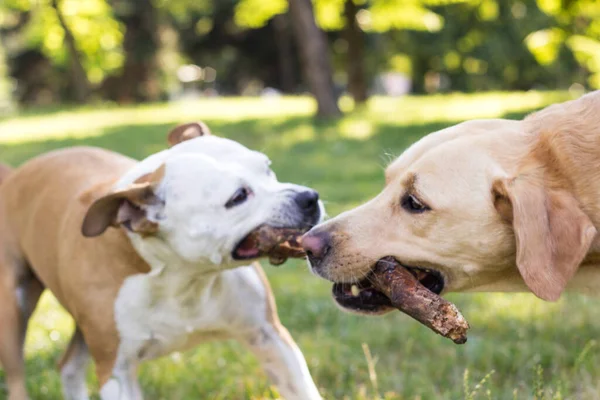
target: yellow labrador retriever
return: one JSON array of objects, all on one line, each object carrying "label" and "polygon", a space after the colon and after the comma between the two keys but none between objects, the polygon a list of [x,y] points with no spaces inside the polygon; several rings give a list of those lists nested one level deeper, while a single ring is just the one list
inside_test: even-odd
[{"label": "yellow labrador retriever", "polygon": [[422,284],[434,292],[530,291],[543,300],[554,301],[566,290],[596,293],[600,288],[600,240],[596,231],[600,224],[600,90],[586,95],[576,100],[550,106],[519,121],[496,119],[465,122],[429,135],[413,145],[386,169],[386,185],[381,193],[365,204],[312,229],[302,240],[313,271],[320,276],[334,282],[334,297],[342,307],[361,313],[383,313],[391,310],[389,300],[369,286],[368,277],[377,261],[386,256],[393,256],[416,276]]}]

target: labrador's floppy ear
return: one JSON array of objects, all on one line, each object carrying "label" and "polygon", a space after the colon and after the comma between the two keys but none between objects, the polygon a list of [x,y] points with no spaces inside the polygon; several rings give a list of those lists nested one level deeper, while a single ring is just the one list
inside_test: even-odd
[{"label": "labrador's floppy ear", "polygon": [[541,179],[524,176],[512,179],[499,179],[494,182],[492,189],[496,209],[504,219],[512,224],[516,241],[516,262],[518,269],[526,284],[535,295],[544,300],[551,301],[557,300],[585,257],[597,232],[589,218],[581,209],[576,198],[565,190],[545,188]]},{"label": "labrador's floppy ear", "polygon": [[168,143],[170,147],[187,140],[202,136],[207,136],[211,135],[211,131],[205,123],[201,122],[194,122],[180,125],[171,130],[168,135]]},{"label": "labrador's floppy ear", "polygon": [[[109,193],[96,199],[87,210],[82,226],[82,234],[87,237],[93,237],[101,235],[109,226],[117,227],[123,225],[131,231],[146,236],[156,233],[158,229],[158,224],[147,219],[147,206],[160,204],[161,200],[157,197],[155,191],[164,176],[165,168],[164,163],[160,168],[139,178],[127,188]],[[83,196],[89,197],[90,193]]]}]

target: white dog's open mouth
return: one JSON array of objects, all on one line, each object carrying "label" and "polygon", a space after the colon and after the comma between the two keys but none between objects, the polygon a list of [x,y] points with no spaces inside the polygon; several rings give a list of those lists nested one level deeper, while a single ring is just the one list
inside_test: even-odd
[{"label": "white dog's open mouth", "polygon": [[243,260],[254,259],[267,256],[271,264],[275,265],[279,265],[283,263],[289,258],[301,258],[305,257],[305,253],[300,244],[300,238],[306,231],[306,229],[290,228],[277,228],[266,225],[262,225],[251,232],[243,239],[239,242],[232,253],[232,257],[237,260]]}]

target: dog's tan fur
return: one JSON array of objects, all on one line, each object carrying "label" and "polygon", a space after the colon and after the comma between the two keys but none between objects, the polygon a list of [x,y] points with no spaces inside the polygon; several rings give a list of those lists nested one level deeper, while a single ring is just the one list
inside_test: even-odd
[{"label": "dog's tan fur", "polygon": [[[0,270],[10,266],[5,258],[18,259],[23,270],[14,271],[17,275],[26,273],[27,264],[34,265],[36,275],[75,319],[88,344],[91,353],[96,362],[97,375],[101,385],[109,378],[118,346],[118,336],[114,322],[114,304],[121,282],[128,276],[149,271],[149,267],[133,249],[123,231],[119,229],[110,230],[96,240],[88,240],[81,235],[81,223],[89,205],[79,200],[81,195],[87,191],[91,183],[98,182],[99,196],[103,187],[107,187],[134,165],[135,161],[103,150],[75,148],[53,152],[40,157],[25,165],[0,187],[0,208],[11,211],[0,214],[4,222],[0,227],[0,243],[19,242],[18,246],[10,246],[13,254],[0,253]],[[17,290],[16,286],[1,292],[12,294]],[[96,268],[100,264],[111,265],[111,268]],[[49,232],[42,239],[39,232]],[[0,276],[11,276],[0,271]],[[111,255],[105,252],[110,247]]]},{"label": "dog's tan fur", "polygon": [[[390,254],[406,265],[436,269],[444,276],[446,291],[519,291],[528,289],[542,299],[555,301],[566,288],[578,291],[596,292],[600,284],[600,240],[597,232],[600,227],[600,92],[594,92],[576,100],[554,105],[529,116],[522,121],[498,120],[469,121],[432,134],[417,142],[387,168],[386,187],[377,197],[362,206],[341,215],[316,228],[310,234],[328,231],[332,248],[321,262],[311,265],[318,274],[330,280],[347,282],[357,280],[368,274],[375,261]],[[402,206],[402,197],[412,193],[431,209],[421,213],[411,213]]]},{"label": "dog's tan fur", "polygon": [[0,184],[6,179],[12,170],[9,166],[5,165],[0,163]]},{"label": "dog's tan fur", "polygon": [[[28,319],[44,289],[48,288],[75,320],[76,330],[59,365],[67,398],[88,398],[85,383],[85,368],[88,352],[93,358],[100,387],[110,387],[101,397],[113,399],[120,392],[120,399],[141,398],[141,393],[126,394],[124,389],[113,390],[108,381],[112,382],[123,347],[122,333],[115,322],[117,310],[115,305],[126,281],[150,275],[151,267],[137,252],[119,221],[106,220],[104,207],[111,207],[112,186],[138,162],[116,153],[94,148],[79,147],[51,152],[33,159],[14,171],[0,167],[0,362],[4,368],[10,400],[27,399],[22,348]],[[238,318],[237,331],[231,333],[225,328],[205,333],[200,331],[190,344],[203,340],[233,338],[244,341],[256,354],[276,385],[284,385],[282,389],[290,399],[320,399],[297,346],[279,319],[270,286],[260,266],[255,263],[244,271],[225,272],[226,278],[215,272],[207,278],[194,276],[193,284],[211,279],[215,284],[210,293],[194,293],[194,307],[204,306],[219,318]],[[134,204],[138,189],[163,179],[164,171],[163,167],[140,177],[126,194]],[[171,145],[196,137],[187,124],[185,129],[176,128],[168,138]],[[234,314],[219,313],[220,307],[229,304],[234,310],[240,296],[244,297],[239,311],[242,315],[247,308],[246,320]],[[152,228],[149,221],[135,221],[128,228],[142,235]],[[178,270],[174,268],[153,279],[158,281],[168,274],[177,275]],[[222,298],[219,304],[203,304],[212,297]],[[137,357],[143,360],[146,348],[142,347]],[[247,276],[258,281],[246,283]],[[227,300],[227,292],[232,290],[231,299]],[[255,310],[260,310],[260,316],[254,316]],[[111,224],[118,229],[105,229]],[[253,325],[255,320],[266,324]]]}]

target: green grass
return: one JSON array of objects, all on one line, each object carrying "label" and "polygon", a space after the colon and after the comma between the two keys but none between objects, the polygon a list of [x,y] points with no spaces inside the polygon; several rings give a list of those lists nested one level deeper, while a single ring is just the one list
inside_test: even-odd
[{"label": "green grass", "polygon": [[[528,294],[450,295],[472,325],[468,343],[458,347],[399,312],[376,318],[359,317],[338,311],[329,297],[330,285],[310,274],[302,262],[290,262],[279,268],[265,266],[277,299],[280,315],[306,356],[312,375],[327,399],[597,399],[600,395],[600,349],[596,341],[600,334],[596,300],[570,295],[555,303],[546,303]],[[247,99],[220,99],[168,105],[155,105],[132,108],[112,107],[38,111],[0,120],[0,160],[16,166],[34,155],[56,148],[84,144],[108,148],[139,158],[164,148],[166,131],[175,123],[199,119],[206,121],[216,134],[228,137],[268,154],[280,179],[309,185],[319,190],[333,216],[374,196],[383,186],[383,170],[389,159],[426,134],[468,118],[501,117],[515,118],[550,103],[568,98],[568,94],[531,92],[373,99],[368,107],[334,122],[314,122],[310,116],[315,106],[306,97],[271,100]],[[268,399],[277,397],[254,358],[240,345],[230,342],[205,344],[185,354],[178,354],[145,364],[141,370],[141,382],[148,399]],[[71,332],[72,322],[51,296],[46,293],[33,319],[27,340],[28,386],[33,399],[60,399],[59,375],[54,366]],[[90,389],[97,394],[97,386],[90,367]],[[0,399],[5,388],[0,383]]]}]

